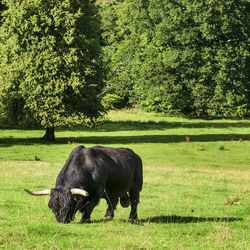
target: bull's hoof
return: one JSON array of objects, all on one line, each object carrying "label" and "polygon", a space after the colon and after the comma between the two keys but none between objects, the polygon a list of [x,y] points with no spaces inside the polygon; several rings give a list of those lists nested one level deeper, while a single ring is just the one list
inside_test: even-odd
[{"label": "bull's hoof", "polygon": [[137,217],[135,218],[129,218],[128,221],[129,223],[134,224],[138,224],[139,222],[138,218]]},{"label": "bull's hoof", "polygon": [[80,224],[87,223],[92,223],[92,220],[91,222],[90,218],[86,219],[81,219]]},{"label": "bull's hoof", "polygon": [[107,214],[103,217],[108,220],[112,220],[114,216],[115,215],[107,215]]},{"label": "bull's hoof", "polygon": [[130,204],[130,199],[128,195],[125,196],[120,198],[120,203],[122,207],[127,208]]},{"label": "bull's hoof", "polygon": [[130,214],[129,219],[128,221],[134,223],[138,221],[138,217],[136,212],[135,214]]}]

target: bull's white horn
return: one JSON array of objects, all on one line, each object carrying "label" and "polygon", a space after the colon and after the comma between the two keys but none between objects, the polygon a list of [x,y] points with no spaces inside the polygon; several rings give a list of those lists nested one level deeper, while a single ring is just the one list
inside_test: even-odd
[{"label": "bull's white horn", "polygon": [[88,192],[84,191],[86,190],[76,188],[72,188],[74,189],[71,189],[71,192],[74,196],[74,194],[78,194],[86,197],[87,196],[89,195]]},{"label": "bull's white horn", "polygon": [[26,192],[32,195],[39,196],[46,195],[50,195],[51,194],[51,190],[50,189],[46,190],[39,191],[35,192],[32,192],[26,189],[25,190]]}]

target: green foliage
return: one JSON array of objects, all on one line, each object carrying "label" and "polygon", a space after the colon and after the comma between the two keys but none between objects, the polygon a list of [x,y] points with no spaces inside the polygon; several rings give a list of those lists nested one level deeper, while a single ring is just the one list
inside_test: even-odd
[{"label": "green foliage", "polygon": [[[132,84],[130,81],[131,78],[129,74],[127,74],[126,65],[117,65],[115,58],[118,57],[116,53],[118,48],[122,47],[122,43],[127,32],[120,28],[120,23],[123,16],[124,15],[122,7],[124,5],[124,1],[115,0],[107,1],[102,1],[96,1],[99,7],[102,19],[101,26],[101,32],[103,45],[104,59],[107,70],[107,88],[108,92],[113,91],[111,92],[121,97],[125,100],[128,101],[132,88]],[[126,64],[129,63],[130,58],[127,54],[124,58],[123,64],[125,64],[126,59]],[[119,74],[115,74],[116,70],[119,71]],[[119,76],[122,74],[122,77]],[[122,52],[118,54],[122,54]]]},{"label": "green foliage", "polygon": [[68,0],[59,1],[53,0],[48,1],[40,0],[5,0],[8,8],[3,14],[3,23],[0,28],[0,82],[1,112],[14,122],[21,123],[25,120],[32,121],[41,126],[47,128],[91,122],[94,118],[99,116],[102,109],[98,95],[103,89],[103,75],[101,51],[99,37],[99,19],[95,5],[89,0],[80,1]]},{"label": "green foliage", "polygon": [[104,96],[102,100],[102,104],[105,110],[109,110],[117,108],[120,108],[123,102],[123,98],[115,94],[108,94]]},{"label": "green foliage", "polygon": [[244,1],[229,0],[209,1],[189,1],[185,0],[175,1],[168,1],[154,0],[150,1],[140,0],[136,1],[127,0],[118,4],[117,13],[121,14],[108,26],[104,26],[105,41],[108,41],[106,49],[112,47],[113,56],[105,55],[110,66],[109,83],[114,89],[114,93],[129,97],[130,101],[145,110],[149,110],[168,112],[172,110],[199,116],[222,117],[242,117],[242,112],[237,108],[243,106],[247,109],[244,116],[249,112],[250,105],[249,62],[248,36],[250,20],[247,7],[248,3]]},{"label": "green foliage", "polygon": [[3,3],[2,0],[0,0],[0,25],[1,23],[2,16],[1,15],[2,11],[6,9],[6,7]]}]

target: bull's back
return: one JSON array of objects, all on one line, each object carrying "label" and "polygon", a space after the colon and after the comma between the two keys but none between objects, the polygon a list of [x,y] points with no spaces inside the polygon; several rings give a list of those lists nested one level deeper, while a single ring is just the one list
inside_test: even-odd
[{"label": "bull's back", "polygon": [[106,187],[113,193],[120,193],[121,197],[132,188],[136,188],[139,192],[142,188],[142,183],[143,179],[142,172],[142,162],[141,158],[130,149],[126,148],[122,148],[100,147],[95,147],[96,149],[101,151],[105,153],[114,163],[108,166],[107,165],[108,178],[107,176]]}]

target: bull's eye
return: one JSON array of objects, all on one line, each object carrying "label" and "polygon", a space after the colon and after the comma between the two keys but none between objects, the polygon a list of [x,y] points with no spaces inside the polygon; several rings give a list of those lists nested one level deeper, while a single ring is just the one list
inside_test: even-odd
[{"label": "bull's eye", "polygon": [[48,207],[51,208],[52,207],[51,200],[50,200],[48,204]]}]

